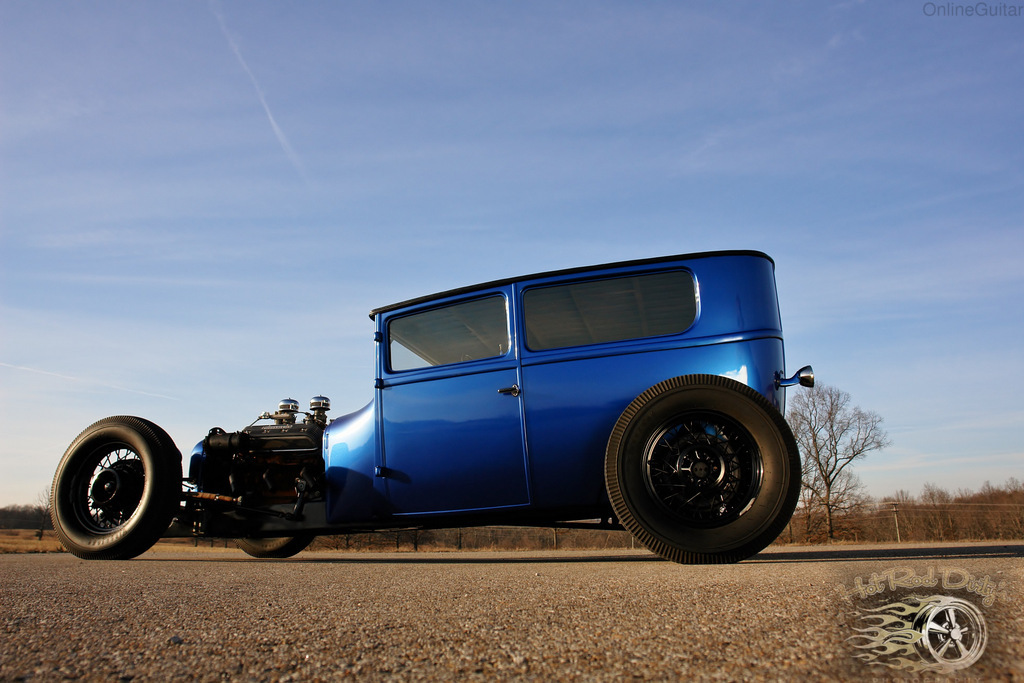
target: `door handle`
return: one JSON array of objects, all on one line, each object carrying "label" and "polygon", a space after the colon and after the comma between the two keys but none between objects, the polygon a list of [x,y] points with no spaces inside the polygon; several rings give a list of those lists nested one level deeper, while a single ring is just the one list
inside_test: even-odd
[{"label": "door handle", "polygon": [[499,389],[497,393],[503,394],[507,394],[516,397],[520,395],[520,388],[517,384],[513,384],[512,386],[504,388]]}]

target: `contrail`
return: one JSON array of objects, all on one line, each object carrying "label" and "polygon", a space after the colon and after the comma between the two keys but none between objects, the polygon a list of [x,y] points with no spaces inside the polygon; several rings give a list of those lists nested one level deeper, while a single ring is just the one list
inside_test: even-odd
[{"label": "contrail", "polygon": [[288,158],[305,180],[306,172],[301,161],[282,130],[277,123],[269,107],[264,94],[256,78],[244,58],[236,42],[228,31],[223,13],[217,0],[210,0],[210,9],[217,19],[222,33],[239,63],[247,75],[254,88],[274,133],[280,145]]},{"label": "contrail", "polygon": [[74,382],[80,382],[110,389],[132,393],[152,397],[176,401],[181,399],[165,395],[137,390],[87,379],[72,376],[4,362],[0,362],[0,367],[5,367],[21,371],[44,375]]}]

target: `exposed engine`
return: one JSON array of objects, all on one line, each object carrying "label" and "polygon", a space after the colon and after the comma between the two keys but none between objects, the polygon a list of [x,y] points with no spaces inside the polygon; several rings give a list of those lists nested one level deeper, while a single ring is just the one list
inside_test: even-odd
[{"label": "exposed engine", "polygon": [[[299,516],[306,501],[323,498],[325,486],[322,439],[331,402],[326,397],[318,396],[311,399],[309,412],[301,412],[297,401],[290,399],[281,400],[276,413],[263,412],[253,424],[240,431],[229,433],[219,427],[211,429],[203,443],[204,458],[199,492],[194,497],[235,503],[246,508],[255,508],[273,504],[295,504],[291,516]],[[273,424],[256,424],[270,419]],[[300,414],[305,416],[300,422],[297,418]]]}]

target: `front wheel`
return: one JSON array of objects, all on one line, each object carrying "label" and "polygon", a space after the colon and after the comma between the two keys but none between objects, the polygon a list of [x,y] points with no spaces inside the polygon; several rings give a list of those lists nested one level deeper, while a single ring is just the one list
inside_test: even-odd
[{"label": "front wheel", "polygon": [[623,526],[652,551],[672,561],[695,564],[736,562],[758,553],[779,535],[793,514],[800,490],[800,461],[795,439],[781,414],[761,394],[733,380],[713,375],[694,375],[672,379],[650,388],[630,404],[614,427],[606,450],[605,477],[610,501]]},{"label": "front wheel", "polygon": [[82,432],[72,443],[59,463],[51,490],[51,518],[60,543],[72,554],[83,559],[128,559],[144,552],[160,538],[170,525],[181,497],[181,455],[166,432],[151,422],[136,417],[116,416],[98,421]]},{"label": "front wheel", "polygon": [[312,534],[304,534],[292,537],[264,538],[247,538],[235,539],[236,546],[250,556],[263,559],[280,559],[294,556],[309,546],[316,537]]}]

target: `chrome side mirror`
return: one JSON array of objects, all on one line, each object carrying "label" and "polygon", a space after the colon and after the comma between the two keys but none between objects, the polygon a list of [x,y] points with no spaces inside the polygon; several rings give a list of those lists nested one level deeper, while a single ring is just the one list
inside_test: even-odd
[{"label": "chrome side mirror", "polygon": [[782,373],[777,371],[775,374],[775,382],[776,388],[786,388],[798,385],[809,388],[813,388],[815,381],[814,372],[812,366],[808,365],[798,370],[791,378],[783,378]]}]

